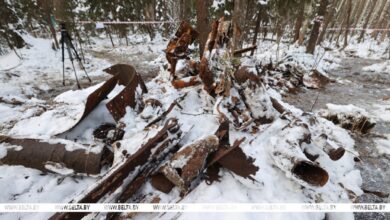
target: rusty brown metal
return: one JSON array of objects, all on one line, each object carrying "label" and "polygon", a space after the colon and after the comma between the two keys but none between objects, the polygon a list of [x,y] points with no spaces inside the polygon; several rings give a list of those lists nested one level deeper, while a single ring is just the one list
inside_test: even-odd
[{"label": "rusty brown metal", "polygon": [[93,153],[85,149],[78,149],[71,151],[66,150],[65,144],[51,140],[50,143],[37,139],[17,139],[5,136],[0,136],[1,143],[6,143],[10,145],[7,149],[7,155],[0,159],[0,164],[15,165],[19,165],[40,170],[45,172],[50,171],[45,166],[46,162],[63,164],[66,168],[71,169],[76,173],[99,174],[103,163],[105,153],[102,151],[98,153]]},{"label": "rusty brown metal", "polygon": [[[116,190],[121,186],[125,193],[120,193],[119,198],[121,201],[132,194],[129,194],[134,187],[142,182],[141,178],[144,173],[158,167],[163,158],[175,148],[181,135],[181,131],[177,119],[172,118],[167,120],[163,128],[161,128],[155,136],[151,138],[134,153],[130,156],[122,163],[118,165],[109,172],[93,186],[83,193],[83,197],[72,202],[83,203],[96,203],[108,194],[110,194]],[[89,213],[57,213],[49,219],[80,219]],[[131,180],[127,179],[130,175],[135,175]]]},{"label": "rusty brown metal", "polygon": [[187,58],[188,54],[189,54],[189,50],[188,46],[193,43],[196,38],[197,38],[199,34],[188,22],[184,21],[182,21],[178,29],[175,34],[175,37],[170,40],[165,51],[167,60],[170,65],[170,71],[172,76],[175,76],[176,68],[176,64],[179,59],[182,59]]},{"label": "rusty brown metal", "polygon": [[145,84],[142,78],[136,71],[133,66],[125,64],[117,64],[103,70],[106,72],[118,78],[118,84],[125,86],[125,88],[105,105],[115,120],[118,121],[126,114],[126,107],[135,108],[138,103],[137,100],[137,89],[139,86],[140,90],[139,91],[141,96],[143,93],[147,93],[147,89]]},{"label": "rusty brown metal", "polygon": [[[185,195],[188,191],[192,181],[198,177],[205,167],[207,158],[209,154],[217,150],[219,143],[218,139],[215,135],[211,135],[196,141],[184,147],[179,151],[173,155],[169,162],[159,170],[165,175],[165,177],[178,187],[182,194]],[[185,163],[181,162],[185,160]]]},{"label": "rusty brown metal", "polygon": [[170,181],[161,173],[157,173],[151,177],[151,185],[158,190],[165,193],[169,193],[175,185]]},{"label": "rusty brown metal", "polygon": [[327,172],[317,164],[310,161],[297,161],[291,171],[296,177],[314,186],[324,186],[327,182],[329,178],[329,176]]},{"label": "rusty brown metal", "polygon": [[210,161],[209,165],[211,166],[216,162],[225,168],[242,177],[247,178],[254,180],[252,175],[255,175],[259,168],[253,164],[254,160],[253,158],[247,156],[242,150],[239,146],[246,138],[241,138],[243,139],[236,140],[231,147],[227,148],[221,148],[218,150]]},{"label": "rusty brown metal", "polygon": [[240,67],[237,71],[234,72],[234,77],[237,83],[241,84],[247,82],[248,80],[252,83],[255,84],[259,84],[260,82],[260,77],[256,76],[258,75],[252,72],[248,70],[250,69],[246,66],[242,66],[244,67]]},{"label": "rusty brown metal", "polygon": [[131,65],[123,64],[117,64],[103,70],[106,72],[114,76],[109,79],[101,86],[89,95],[86,102],[83,114],[77,122],[69,129],[57,135],[60,135],[69,131],[76,127],[79,124],[93,111],[102,100],[106,99],[109,93],[114,89],[117,84],[125,86],[125,88],[117,95],[113,99],[108,102],[106,106],[115,120],[117,121],[125,115],[127,106],[134,108],[138,103],[136,99],[136,91],[139,85],[140,89],[140,94],[147,93],[147,89],[141,77],[135,70]]},{"label": "rusty brown metal", "polygon": [[117,77],[113,77],[108,80],[101,86],[93,92],[87,97],[87,100],[85,106],[84,111],[80,119],[69,129],[57,135],[60,135],[69,131],[76,127],[79,123],[80,124],[83,119],[87,117],[102,100],[106,99],[108,94],[114,89],[117,84],[118,80]]}]

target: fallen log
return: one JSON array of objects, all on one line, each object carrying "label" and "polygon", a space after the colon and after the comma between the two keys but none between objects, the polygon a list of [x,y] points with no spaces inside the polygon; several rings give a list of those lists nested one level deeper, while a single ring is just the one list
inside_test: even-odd
[{"label": "fallen log", "polygon": [[[100,201],[104,197],[109,197],[114,191],[116,193],[112,199],[116,200],[118,195],[123,195],[120,191],[131,187],[134,181],[137,180],[137,184],[139,184],[140,179],[136,178],[151,166],[155,167],[159,166],[159,161],[161,160],[175,148],[181,135],[181,130],[176,119],[171,118],[167,120],[164,126],[155,136],[151,138],[143,145],[137,151],[115,167],[95,184],[84,192],[81,197],[72,200],[72,203],[95,203]],[[89,213],[57,213],[49,219],[80,219]]]},{"label": "fallen log", "polygon": [[245,48],[237,50],[236,49],[233,53],[234,56],[242,55],[240,54],[248,52],[250,51],[253,51],[257,49],[257,46],[256,45],[252,45],[252,46]]},{"label": "fallen log", "polygon": [[37,139],[16,139],[5,136],[0,136],[0,143],[6,146],[7,151],[6,156],[0,159],[0,164],[15,165],[19,165],[40,170],[45,172],[52,171],[49,166],[54,163],[62,164],[64,168],[71,169],[76,173],[99,174],[102,166],[106,163],[105,158],[112,157],[110,151],[104,149],[97,153],[90,151],[86,147],[82,149],[76,149],[71,151],[66,149],[66,144],[61,143],[60,141],[50,140],[50,143]]}]

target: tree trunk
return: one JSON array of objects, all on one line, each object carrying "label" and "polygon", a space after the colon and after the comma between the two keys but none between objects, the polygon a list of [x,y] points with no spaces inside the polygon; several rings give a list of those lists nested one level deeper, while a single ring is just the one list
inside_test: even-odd
[{"label": "tree trunk", "polygon": [[325,17],[324,22],[321,33],[320,34],[317,40],[317,43],[315,44],[319,45],[322,42],[324,37],[326,33],[327,28],[329,24],[335,13],[335,8],[338,1],[337,0],[333,0],[332,4],[331,5],[330,10]]},{"label": "tree trunk", "polygon": [[350,20],[352,8],[352,0],[348,0],[347,8],[348,7],[346,22],[346,26],[344,40],[344,44],[342,49],[346,48],[348,44],[348,37],[350,25]]},{"label": "tree trunk", "polygon": [[[257,44],[257,40],[258,34],[260,28],[261,18],[262,7],[260,6],[258,10],[255,29],[254,32],[254,34],[252,42],[252,45],[256,45]],[[251,55],[252,57],[254,54],[254,50],[252,50]]]},{"label": "tree trunk", "polygon": [[243,28],[245,23],[245,19],[248,3],[246,0],[234,0],[234,9],[232,18],[233,28],[232,51],[233,50],[241,49],[243,45],[243,37],[242,39],[244,29]]},{"label": "tree trunk", "polygon": [[179,9],[180,11],[179,16],[181,21],[190,21],[192,13],[191,12],[191,0],[179,0]]},{"label": "tree trunk", "polygon": [[105,30],[107,34],[108,34],[113,47],[115,47],[111,34],[111,32],[109,28],[110,27],[104,27]]},{"label": "tree trunk", "polygon": [[196,4],[197,24],[197,30],[199,33],[199,47],[200,57],[204,56],[203,55],[203,51],[208,37],[209,29],[209,20],[208,1],[206,0],[196,0]]},{"label": "tree trunk", "polygon": [[300,33],[300,29],[301,29],[304,18],[305,6],[305,1],[301,1],[300,5],[300,9],[298,13],[294,27],[294,35],[293,42],[296,42],[299,38]]},{"label": "tree trunk", "polygon": [[[373,19],[370,26],[372,28],[377,28],[379,26],[379,22],[381,18],[382,13],[385,7],[387,0],[377,0],[381,2],[380,3],[378,6],[377,4],[378,8],[379,9],[375,10],[375,13],[376,15]],[[371,35],[373,38],[373,33]]]},{"label": "tree trunk", "polygon": [[366,18],[365,19],[363,27],[363,30],[362,30],[358,39],[358,43],[360,43],[363,38],[365,33],[365,29],[366,29],[368,25],[372,14],[375,8],[377,1],[378,0],[374,0],[370,3],[372,3],[372,5],[370,9]]},{"label": "tree trunk", "polygon": [[328,0],[321,0],[317,15],[315,19],[313,27],[311,33],[306,50],[307,54],[308,53],[314,54],[315,48],[315,47],[319,33],[319,29],[321,25],[321,18],[326,14],[326,10],[328,2]]},{"label": "tree trunk", "polygon": [[306,17],[303,22],[303,24],[301,29],[299,33],[298,44],[301,45],[303,44],[309,23],[309,18],[308,18],[310,13],[311,13],[312,8],[310,4],[307,3],[309,2],[305,2],[304,11],[304,17]]},{"label": "tree trunk", "polygon": [[[384,28],[386,22],[389,17],[390,11],[390,1],[386,1],[386,3],[383,10],[382,11],[381,15],[374,28],[379,29]],[[380,31],[376,30],[374,30],[371,35],[372,38],[377,39],[377,37]]]}]

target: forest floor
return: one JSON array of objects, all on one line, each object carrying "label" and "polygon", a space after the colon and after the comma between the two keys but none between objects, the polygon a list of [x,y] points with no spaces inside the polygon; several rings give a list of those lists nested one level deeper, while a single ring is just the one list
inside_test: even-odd
[{"label": "forest floor", "polygon": [[[317,90],[305,89],[296,94],[290,94],[286,97],[286,101],[306,111],[310,111],[313,104],[315,102],[313,109],[315,111],[325,108],[328,103],[343,105],[351,104],[357,106],[366,110],[375,118],[377,123],[371,133],[363,136],[351,134],[355,141],[355,148],[359,153],[362,160],[357,166],[361,172],[363,181],[362,188],[374,191],[378,191],[387,192],[390,184],[390,158],[388,154],[381,154],[376,146],[381,139],[386,139],[390,133],[390,120],[381,116],[385,115],[380,109],[390,110],[390,91],[389,87],[390,83],[390,74],[383,72],[373,72],[364,70],[364,67],[374,64],[384,62],[380,60],[352,57],[342,58],[342,66],[333,70],[328,73],[332,78],[336,79],[335,82],[328,84],[325,88]],[[390,203],[390,198],[383,198],[370,194],[364,194],[358,198],[358,202],[365,203]],[[389,219],[390,215],[383,213],[357,213],[355,219]]]}]

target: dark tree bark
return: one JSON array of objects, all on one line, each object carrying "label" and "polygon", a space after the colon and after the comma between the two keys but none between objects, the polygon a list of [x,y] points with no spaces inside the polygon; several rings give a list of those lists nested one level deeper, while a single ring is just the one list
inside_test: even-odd
[{"label": "dark tree bark", "polygon": [[377,1],[378,0],[373,0],[372,3],[372,5],[368,14],[365,21],[363,26],[363,30],[362,30],[358,39],[358,43],[360,43],[363,38],[365,33],[365,29],[366,29],[369,23],[371,17],[375,8]]},{"label": "dark tree bark", "polygon": [[299,39],[300,29],[301,29],[304,18],[305,6],[305,1],[301,1],[300,4],[300,8],[298,14],[294,27],[294,35],[293,42],[295,42]]},{"label": "dark tree bark", "polygon": [[326,9],[328,4],[328,0],[321,0],[317,15],[315,19],[313,27],[311,33],[306,50],[307,54],[308,53],[314,54],[316,44],[319,33],[319,29],[321,25],[323,18],[326,13]]},{"label": "dark tree bark", "polygon": [[317,43],[315,44],[319,45],[324,39],[324,37],[326,33],[327,28],[330,22],[335,14],[335,9],[338,1],[337,0],[333,0],[333,1],[330,7],[330,11],[326,14],[324,21],[323,27],[321,32],[317,40]]},{"label": "dark tree bark", "polygon": [[179,15],[181,20],[184,21],[182,20],[190,21],[191,17],[192,17],[191,10],[192,5],[191,4],[191,0],[180,0],[179,3],[179,7],[180,11]]},{"label": "dark tree bark", "polygon": [[232,50],[235,51],[233,50],[241,49],[242,47],[243,42],[242,33],[244,30],[243,28],[246,21],[245,20],[246,13],[245,12],[247,11],[248,1],[246,0],[234,0],[234,8],[232,20],[233,26],[233,41],[232,39],[233,45]]},{"label": "dark tree bark", "polygon": [[196,0],[196,4],[197,24],[197,30],[199,33],[199,47],[200,57],[204,56],[203,55],[203,51],[208,37],[209,29],[209,23],[208,19],[209,15],[208,6],[208,1],[206,0]]},{"label": "dark tree bark", "polygon": [[[254,32],[254,36],[252,41],[252,45],[256,45],[257,43],[258,32],[259,32],[261,20],[262,7],[260,6],[258,10],[257,16],[255,29]],[[252,57],[254,54],[254,50],[252,50],[251,55]]]},{"label": "dark tree bark", "polygon": [[350,0],[348,0],[347,6],[348,8],[346,22],[346,26],[344,40],[343,50],[346,46],[347,48],[348,42],[348,37],[350,25],[350,20],[352,8],[352,1]]}]

